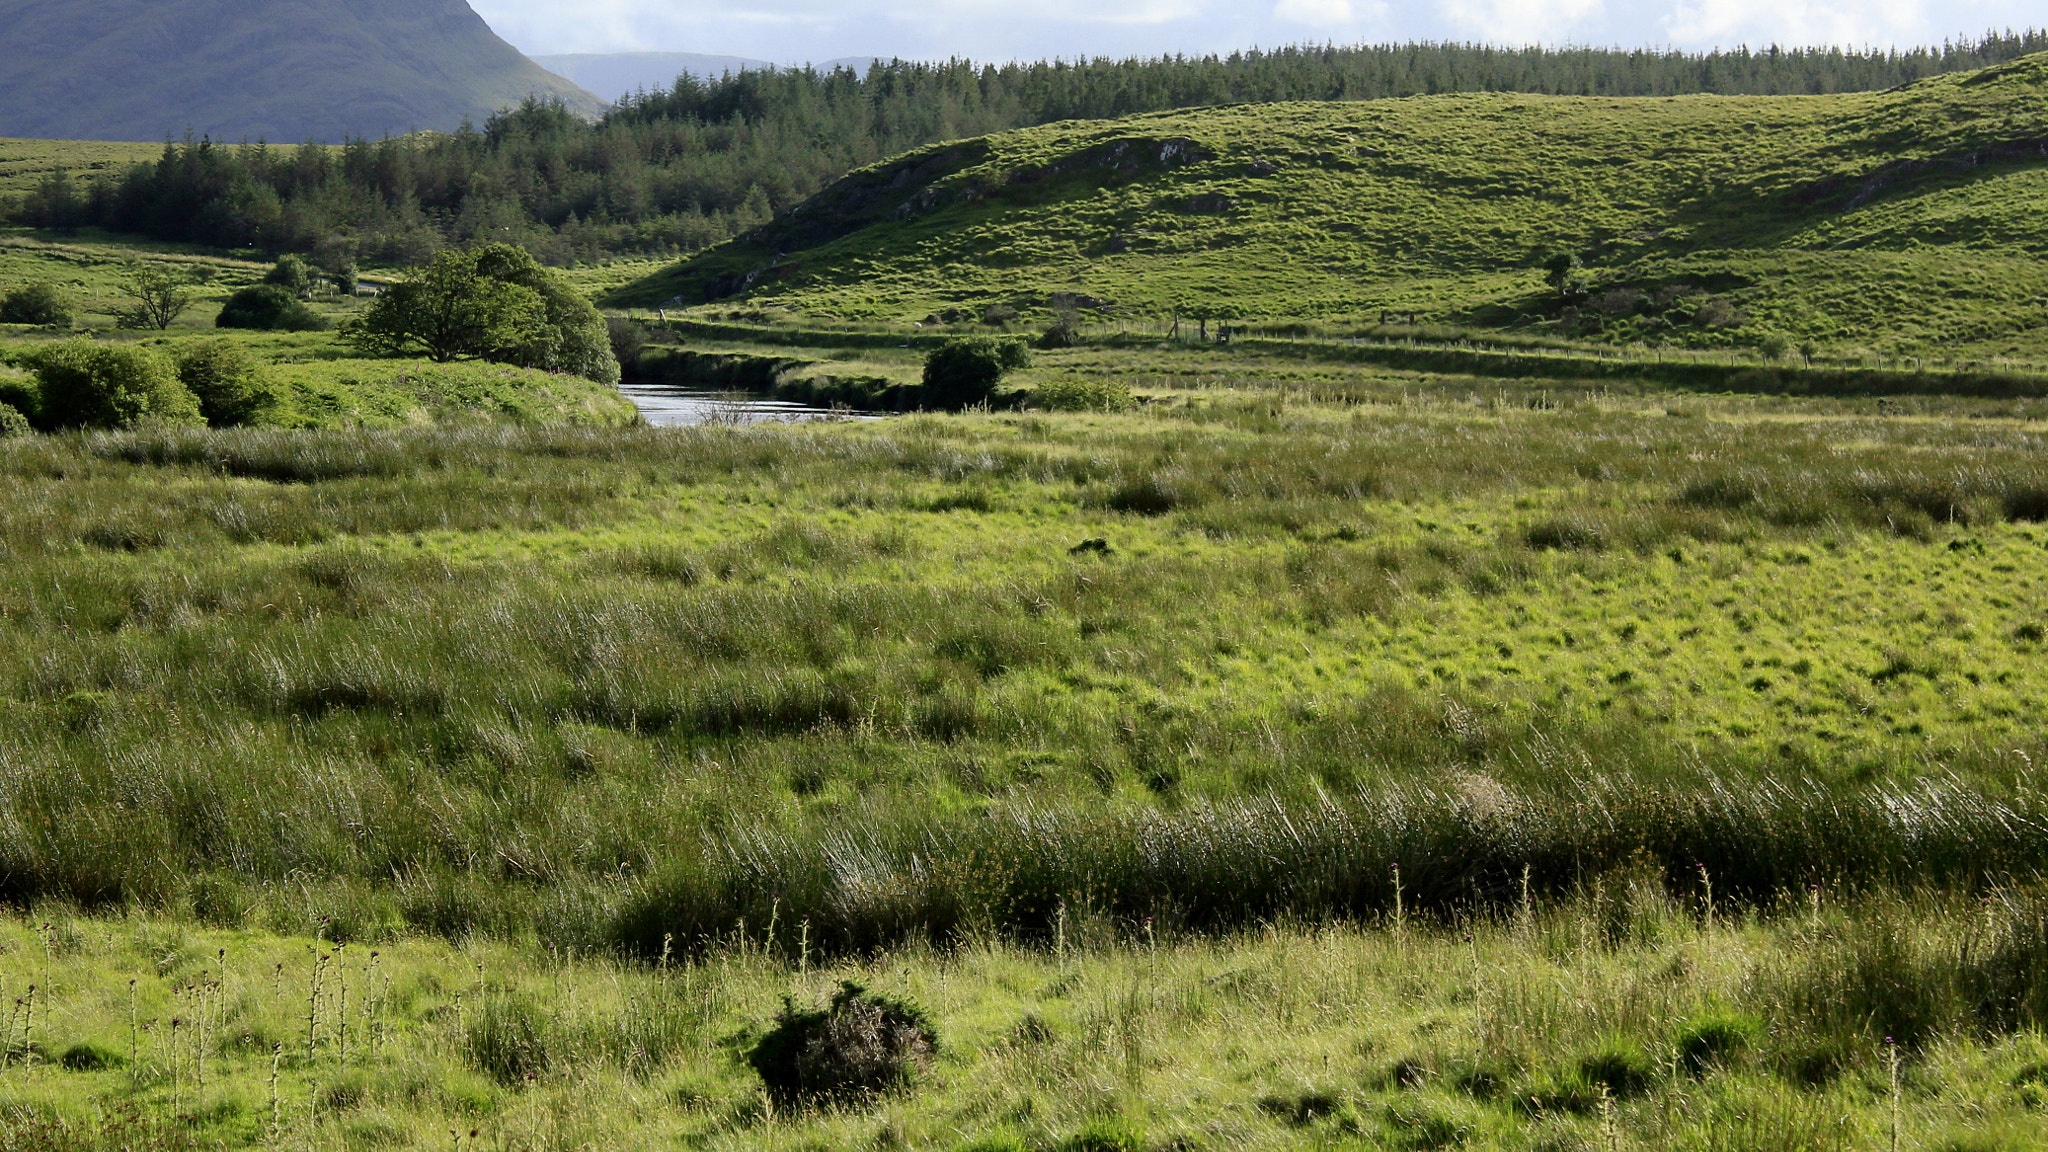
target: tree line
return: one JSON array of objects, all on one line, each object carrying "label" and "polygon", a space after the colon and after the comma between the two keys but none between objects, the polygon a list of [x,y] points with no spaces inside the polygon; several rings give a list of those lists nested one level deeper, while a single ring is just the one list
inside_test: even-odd
[{"label": "tree line", "polygon": [[411,266],[425,263],[445,247],[483,242],[514,242],[554,265],[621,255],[672,255],[699,249],[756,227],[845,173],[920,145],[1067,119],[1095,119],[1205,105],[1288,100],[1361,100],[1438,93],[1496,91],[1559,95],[1816,94],[1888,88],[1941,73],[1988,66],[2048,49],[2048,30],[2028,30],[1909,50],[1739,49],[1709,52],[1427,44],[1302,47],[1207,56],[979,64],[966,60],[879,63],[865,72],[762,69],[706,81],[684,76],[670,89],[633,95],[591,124],[556,103],[531,100],[457,132],[322,145],[225,144],[205,139],[167,142],[160,159],[86,180],[56,172],[3,211],[15,223],[56,229],[96,226],[177,242],[311,254],[337,269],[356,260]]}]

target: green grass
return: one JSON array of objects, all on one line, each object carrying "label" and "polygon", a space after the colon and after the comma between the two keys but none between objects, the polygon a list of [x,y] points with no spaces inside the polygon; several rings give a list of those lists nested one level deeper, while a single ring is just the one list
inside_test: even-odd
[{"label": "green grass", "polygon": [[[2048,543],[2047,397],[1677,393],[1640,377],[1504,379],[1384,366],[1323,337],[1202,345],[1124,338],[1042,353],[1010,385],[1116,397],[1110,411],[999,411],[806,426],[615,427],[623,401],[533,373],[360,360],[322,333],[242,336],[315,430],[145,431],[0,439],[0,899],[0,987],[24,998],[0,1051],[0,1126],[18,1146],[1093,1148],[1851,1149],[2038,1145],[2048,985],[2040,970],[2048,631],[2040,562]],[[942,1033],[938,1067],[906,1094],[813,1113],[765,1102],[743,1056],[787,994],[815,1004],[844,978],[923,1004]],[[787,382],[912,378],[928,333],[784,323],[788,346],[691,340],[694,356],[786,361]]]},{"label": "green grass", "polygon": [[[853,175],[796,214],[612,295],[613,303],[705,302],[755,272],[745,305],[900,327],[947,308],[1013,304],[1039,316],[1054,292],[1082,293],[1155,323],[1170,315],[1367,325],[1391,308],[1466,332],[1531,331],[1581,343],[1686,347],[1755,346],[1774,334],[1825,354],[2042,358],[2044,325],[2039,140],[2048,127],[2048,60],[2034,57],[1982,72],[1931,79],[1894,92],[1823,97],[1615,99],[1464,95],[1349,104],[1250,105],[1042,127],[930,148]],[[1706,326],[1685,319],[1707,295],[1649,315],[1604,302],[1613,288],[1652,293],[1677,284],[1726,301],[1744,322]],[[1589,262],[1595,297],[1565,317],[1536,269],[1547,252],[1579,251]]]},{"label": "green grass", "polygon": [[[438,424],[493,423],[606,427],[621,427],[639,422],[636,408],[615,389],[572,376],[488,363],[437,364],[423,360],[363,359],[329,333],[234,333],[227,338],[249,349],[276,401],[256,422],[261,427],[299,429],[365,428],[386,429]],[[140,343],[172,353],[182,341],[201,338],[197,333],[183,332],[173,335],[125,334]],[[29,375],[24,369],[5,367],[9,357],[24,362],[37,343],[0,345],[0,372]]]},{"label": "green grass", "polygon": [[101,172],[121,172],[133,164],[157,159],[162,154],[162,144],[40,139],[0,139],[0,198],[11,198],[33,191],[43,179],[60,171],[67,172],[74,178],[87,178]]},{"label": "green grass", "polygon": [[[0,325],[0,360],[50,341],[85,335],[97,339],[139,342],[170,351],[182,340],[225,337],[249,351],[281,400],[262,423],[283,428],[400,427],[438,422],[491,421],[612,426],[634,423],[637,417],[629,402],[613,390],[564,376],[488,364],[435,365],[419,361],[365,359],[334,331],[299,333],[218,330],[213,323],[223,303],[238,289],[260,281],[270,266],[254,260],[171,245],[141,244],[99,235],[59,236],[17,230],[0,235],[0,289],[43,281],[58,286],[79,309],[78,328],[68,331]],[[113,329],[114,313],[126,305],[118,289],[123,270],[134,260],[158,263],[195,278],[194,303],[165,333]],[[326,292],[308,304],[328,324],[340,326],[361,304]]]},{"label": "green grass", "polygon": [[[1114,927],[1077,909],[1059,943],[1029,949],[982,937],[947,951],[912,950],[841,962],[774,958],[765,945],[803,932],[790,920],[741,924],[706,962],[645,965],[486,943],[281,937],[241,925],[247,910],[216,898],[204,924],[139,915],[91,920],[58,913],[0,924],[0,986],[25,999],[10,1018],[0,1128],[21,1149],[285,1147],[826,1149],[871,1146],[941,1149],[1670,1149],[1763,1152],[1908,1147],[2021,1150],[2043,1139],[2039,973],[2018,954],[2039,941],[2035,897],[1991,910],[1927,899],[1844,907],[1829,893],[1758,919],[1667,896],[1655,879],[1623,876],[1571,898],[1448,931],[1392,924],[1365,930],[1282,926],[1211,940]],[[907,1090],[826,1110],[770,1103],[741,1058],[787,997],[818,1004],[845,978],[921,1005],[940,1034],[938,1064]]]},{"label": "green grass", "polygon": [[[1533,821],[1514,834],[1440,833],[1498,871],[1555,858],[1543,884],[1571,885],[1572,821],[1607,809],[1619,829],[1600,860],[1646,852],[1682,874],[1708,841],[1749,873],[1726,883],[1762,895],[1830,867],[1882,886],[1914,843],[1858,815],[1952,776],[1982,799],[1927,794],[1926,809],[1969,829],[1943,857],[1966,886],[2036,850],[1996,832],[1998,803],[2025,819],[2048,683],[2036,586],[2047,481],[2013,402],[1921,400],[1918,418],[1856,402],[1629,398],[1477,389],[1355,370],[1348,383],[1152,387],[1136,413],[910,417],[869,426],[778,429],[149,434],[8,442],[0,668],[7,762],[72,766],[61,790],[17,779],[16,891],[97,901],[178,900],[176,876],[222,854],[257,888],[300,873],[375,885],[394,874],[504,870],[591,905],[585,937],[644,942],[640,878],[665,877],[642,905],[681,922],[764,900],[779,869],[827,902],[846,872],[812,850],[862,826],[881,873],[904,868],[927,837],[966,867],[976,833],[1047,807],[1044,848],[1014,844],[1054,889],[1087,870],[1092,812],[1105,869],[1146,833],[1142,814],[1217,811],[1373,807],[1385,790],[1483,780]],[[946,887],[937,877],[903,889],[904,912],[855,913],[846,940],[945,926],[1039,885]],[[1797,785],[1778,814],[1698,826],[1688,795],[1774,778]],[[1121,862],[1116,899],[1137,907],[1174,898],[1173,875]],[[760,861],[736,872],[681,850],[703,838],[762,836]],[[1367,875],[1393,850],[1346,828],[1329,824],[1330,848]],[[533,925],[535,908],[488,884],[512,925]],[[141,803],[115,802],[164,772],[182,783]],[[1300,898],[1334,912],[1378,906],[1340,894]],[[1423,797],[1415,835],[1439,834]],[[1615,790],[1582,794],[1588,771]],[[166,742],[161,717],[192,726]]]}]

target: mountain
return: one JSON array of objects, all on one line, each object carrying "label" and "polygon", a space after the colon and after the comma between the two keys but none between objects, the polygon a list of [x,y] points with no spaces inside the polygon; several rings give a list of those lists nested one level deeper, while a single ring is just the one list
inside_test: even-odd
[{"label": "mountain", "polygon": [[6,29],[6,49],[0,52],[0,136],[151,141],[192,132],[219,140],[326,141],[455,128],[466,118],[476,121],[531,94],[559,97],[580,111],[594,114],[603,104],[587,92],[532,63],[496,35],[464,0],[102,0],[88,6],[37,0],[0,0],[0,29]]},{"label": "mountain", "polygon": [[773,67],[771,62],[741,57],[669,52],[636,52],[628,53],[544,55],[531,58],[543,68],[611,101],[642,90],[663,91],[670,89],[678,77],[688,75],[701,79],[713,79],[731,73]]},{"label": "mountain", "polygon": [[[1776,97],[1578,98],[1476,93],[1348,103],[1253,104],[1044,126],[931,146],[852,174],[758,229],[615,293],[619,305],[742,299],[825,316],[904,320],[1001,303],[1040,313],[1057,292],[1130,313],[1280,321],[1377,321],[1382,311],[1415,312],[1424,322],[1563,333],[1582,338],[1714,346],[1778,339],[1833,347],[2005,354],[2048,344],[2048,55],[1936,78],[1884,93]],[[1587,265],[1554,288],[1541,267],[1560,252]]]}]

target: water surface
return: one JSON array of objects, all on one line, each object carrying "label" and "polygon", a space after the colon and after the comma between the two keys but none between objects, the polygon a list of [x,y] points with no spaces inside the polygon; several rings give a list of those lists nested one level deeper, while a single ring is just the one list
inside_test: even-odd
[{"label": "water surface", "polygon": [[880,418],[874,413],[837,409],[824,409],[749,393],[717,392],[665,384],[621,384],[620,391],[633,401],[648,424],[663,427],[690,426],[711,423],[731,423],[735,424],[848,419],[867,420]]}]

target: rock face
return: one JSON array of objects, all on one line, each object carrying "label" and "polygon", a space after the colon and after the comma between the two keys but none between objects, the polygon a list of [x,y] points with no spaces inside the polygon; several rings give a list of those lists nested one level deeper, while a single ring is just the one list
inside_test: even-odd
[{"label": "rock face", "polygon": [[88,5],[46,0],[0,0],[0,136],[149,141],[195,133],[220,141],[329,142],[422,130],[449,130],[534,94],[556,96],[587,114],[603,106],[594,96],[533,63],[496,35],[464,0],[104,0]]}]

